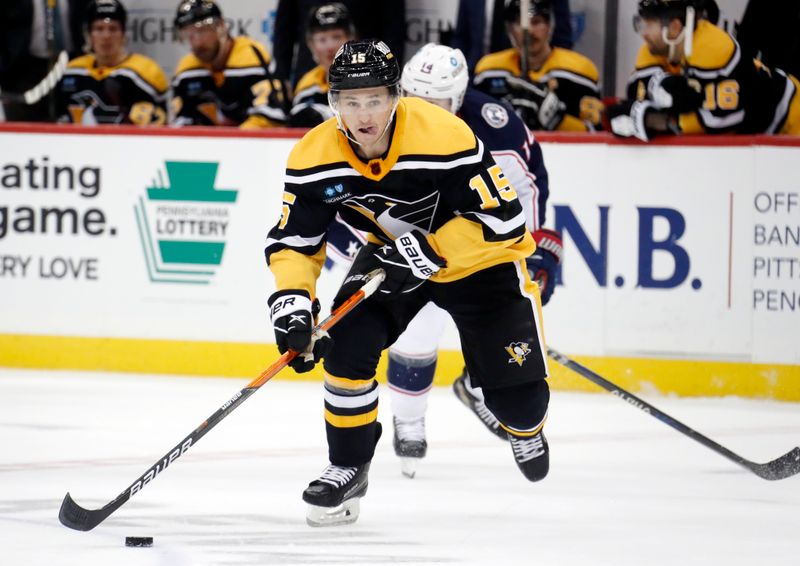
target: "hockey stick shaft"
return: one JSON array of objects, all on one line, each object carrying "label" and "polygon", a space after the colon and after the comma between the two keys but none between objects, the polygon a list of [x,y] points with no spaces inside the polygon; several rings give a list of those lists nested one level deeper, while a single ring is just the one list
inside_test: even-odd
[{"label": "hockey stick shaft", "polygon": [[[57,0],[47,0],[45,19],[48,52],[51,58],[51,67],[55,68],[57,59],[56,52],[56,32],[55,34]],[[51,122],[56,120],[56,109],[55,98],[51,96],[48,100],[48,111]],[[40,95],[39,99],[52,91],[54,84],[44,92],[46,93]],[[30,101],[26,98],[25,102],[29,105],[35,104],[37,101]],[[51,77],[49,72],[44,79]]]},{"label": "hockey stick shaft", "polygon": [[[146,486],[170,465],[192,447],[206,434],[261,387],[291,362],[299,353],[292,351],[287,352],[227,401],[215,412],[139,477],[113,500],[101,508],[93,510],[83,508],[72,499],[69,493],[66,494],[59,512],[59,519],[62,524],[72,529],[86,531],[94,528]],[[376,270],[362,287],[325,319],[314,328],[314,333],[326,330],[334,325],[366,298],[373,294],[385,277],[383,270]]]},{"label": "hockey stick shaft", "polygon": [[529,80],[528,73],[528,52],[530,40],[529,34],[530,16],[530,0],[521,0],[520,5],[520,28],[522,36],[522,44],[520,47],[520,67],[522,78],[525,80]]},{"label": "hockey stick shaft", "polygon": [[36,103],[51,92],[63,76],[69,61],[68,54],[63,50],[59,55],[54,65],[43,79],[33,87],[23,93],[4,93],[0,94],[0,100],[5,101],[16,102],[31,105]]},{"label": "hockey stick shaft", "polygon": [[560,364],[608,391],[614,396],[641,410],[719,454],[740,465],[766,480],[778,480],[787,478],[800,473],[800,447],[797,447],[780,457],[764,464],[753,462],[742,457],[653,406],[635,395],[620,387],[586,367],[551,348],[547,348],[548,356]]}]

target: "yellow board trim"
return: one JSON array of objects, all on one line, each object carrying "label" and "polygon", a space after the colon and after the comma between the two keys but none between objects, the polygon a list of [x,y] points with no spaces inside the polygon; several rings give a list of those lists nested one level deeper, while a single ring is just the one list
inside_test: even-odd
[{"label": "yellow board trim", "polygon": [[352,428],[366,425],[376,421],[377,419],[378,411],[377,407],[365,414],[346,416],[335,415],[326,408],[324,412],[326,422],[338,428]]},{"label": "yellow board trim", "polygon": [[[279,356],[276,345],[266,344],[114,338],[99,338],[0,334],[0,367],[63,370],[78,370],[248,378],[252,379]],[[733,362],[582,356],[572,356],[578,361],[623,388],[635,393],[689,396],[724,396],[729,395],[800,402],[800,365],[760,364]],[[599,387],[550,360],[550,387],[555,390],[584,391],[601,391]],[[442,386],[450,385],[463,369],[463,358],[458,351],[442,350],[440,354],[434,384]],[[287,367],[278,378],[285,380],[323,380],[323,369],[318,366],[314,371],[299,375]],[[379,382],[385,382],[387,362],[385,354],[379,365],[376,376]]]}]

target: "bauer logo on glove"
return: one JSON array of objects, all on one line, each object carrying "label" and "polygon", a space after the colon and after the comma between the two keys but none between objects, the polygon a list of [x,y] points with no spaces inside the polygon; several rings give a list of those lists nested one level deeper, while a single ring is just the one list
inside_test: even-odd
[{"label": "bauer logo on glove", "polygon": [[324,331],[312,334],[314,319],[319,310],[319,301],[315,299],[312,303],[308,291],[297,289],[276,291],[269,299],[270,315],[275,334],[277,347],[282,354],[290,350],[300,353],[288,364],[299,373],[309,372],[331,349],[333,342],[329,335]]},{"label": "bauer logo on glove", "polygon": [[442,268],[446,266],[446,262],[438,256],[421,232],[414,230],[405,233],[398,237],[393,244],[387,244],[377,250],[375,256],[386,273],[386,278],[379,289],[380,293],[377,297],[408,293],[416,289]]}]

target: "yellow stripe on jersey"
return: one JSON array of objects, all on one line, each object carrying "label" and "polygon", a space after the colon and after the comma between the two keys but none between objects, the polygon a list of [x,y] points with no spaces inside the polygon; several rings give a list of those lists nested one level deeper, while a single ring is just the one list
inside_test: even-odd
[{"label": "yellow stripe on jersey", "polygon": [[312,69],[305,74],[303,76],[297,84],[294,95],[296,97],[304,90],[317,86],[324,92],[328,91],[327,71],[321,65]]},{"label": "yellow stripe on jersey", "polygon": [[[529,78],[537,82],[541,81],[544,75],[555,70],[560,70],[575,74],[595,82],[599,81],[599,71],[591,60],[578,52],[562,48],[554,47],[542,67],[536,70],[529,70]],[[505,70],[516,76],[521,76],[520,57],[517,49],[511,48],[483,56],[476,65],[475,74],[490,70]]]},{"label": "yellow stripe on jersey", "polygon": [[366,238],[368,243],[379,245],[384,245],[385,242],[370,232],[370,233],[367,234]]},{"label": "yellow stripe on jersey", "polygon": [[781,134],[796,135],[800,135],[800,81],[792,75],[787,75],[789,79],[795,85],[795,92],[790,103],[788,115],[784,124],[779,133]]},{"label": "yellow stripe on jersey", "polygon": [[331,118],[309,131],[292,149],[287,160],[287,169],[301,171],[309,168],[328,165],[345,161],[338,146],[337,123],[335,118]]},{"label": "yellow stripe on jersey", "polygon": [[474,149],[477,145],[475,135],[466,123],[446,110],[440,107],[415,97],[401,99],[397,109],[398,123],[410,135],[403,135],[397,128],[391,145],[399,145],[399,154],[404,155],[449,155]]},{"label": "yellow stripe on jersey", "polygon": [[543,429],[544,421],[538,426],[534,430],[522,431],[518,430],[507,426],[500,422],[500,427],[509,433],[517,437],[532,437],[539,433]]},{"label": "yellow stripe on jersey", "polygon": [[577,131],[582,132],[589,131],[585,121],[581,119],[571,115],[566,114],[562,120],[557,129],[559,131]]},{"label": "yellow stripe on jersey", "polygon": [[272,121],[260,114],[254,114],[249,116],[246,120],[239,125],[239,128],[243,130],[255,130],[280,126],[280,124]]},{"label": "yellow stripe on jersey", "polygon": [[464,217],[456,217],[446,223],[434,233],[428,236],[428,240],[435,252],[446,260],[447,266],[432,276],[431,281],[445,283],[460,279],[478,271],[503,263],[516,261],[530,256],[535,250],[535,243],[531,235],[526,231],[522,237],[498,242],[488,242],[484,240],[483,226]]},{"label": "yellow stripe on jersey", "polygon": [[100,81],[106,78],[116,70],[125,69],[132,71],[159,93],[165,93],[168,87],[168,80],[162,69],[153,59],[137,53],[132,53],[119,64],[109,67],[98,67],[95,55],[89,54],[78,57],[69,62],[68,68],[76,68],[85,69],[94,80]]},{"label": "yellow stripe on jersey", "polygon": [[261,62],[253,51],[253,47],[259,52],[264,59],[265,63],[270,64],[271,58],[265,47],[260,43],[251,38],[244,36],[239,36],[233,39],[233,47],[226,63],[226,69],[236,68],[263,67]]},{"label": "yellow stripe on jersey", "polygon": [[336,377],[325,371],[324,374],[324,379],[325,383],[336,389],[351,391],[369,391],[375,382],[375,378],[363,379],[349,379],[341,377]]},{"label": "yellow stripe on jersey", "polygon": [[[240,36],[232,39],[233,43],[231,51],[225,64],[225,69],[258,67],[259,68],[263,67],[261,63],[253,51],[253,46],[261,53],[266,63],[270,64],[271,58],[265,47],[258,42],[248,37]],[[175,76],[189,70],[200,69],[211,70],[211,65],[203,62],[191,53],[180,59],[175,72]]]},{"label": "yellow stripe on jersey", "polygon": [[716,70],[725,68],[731,61],[737,51],[734,40],[725,31],[705,20],[700,20],[697,25],[693,38],[694,45],[691,54],[686,63],[691,67],[704,70]]},{"label": "yellow stripe on jersey", "polygon": [[324,412],[326,422],[337,428],[353,428],[367,425],[377,420],[378,410],[376,406],[376,408],[366,413],[358,415],[344,416],[336,415],[327,409]]},{"label": "yellow stripe on jersey", "polygon": [[344,162],[364,177],[376,181],[381,180],[395,165],[402,155],[421,155],[444,156],[467,151],[478,147],[475,135],[463,120],[436,106],[417,98],[402,98],[398,103],[395,128],[389,150],[385,158],[364,162],[355,153],[349,141],[338,128],[336,119],[330,119],[309,132],[295,145],[288,159],[287,168],[295,171]]},{"label": "yellow stripe on jersey", "polygon": [[[338,130],[339,147],[350,166],[364,177],[374,181],[379,181],[389,173],[402,155],[420,155],[443,156],[467,151],[477,148],[477,141],[474,134],[464,121],[441,108],[418,98],[401,98],[396,111],[396,123],[388,153],[385,158],[373,159],[365,163],[355,153],[351,145],[342,132]],[[404,135],[407,130],[410,135]]]},{"label": "yellow stripe on jersey", "polygon": [[682,114],[679,117],[678,122],[680,130],[683,134],[702,134],[706,132],[705,128],[702,124],[698,115],[696,112],[691,112]]},{"label": "yellow stripe on jersey", "polygon": [[698,24],[693,37],[694,44],[692,54],[689,58],[676,65],[671,64],[666,57],[652,54],[646,44],[642,45],[637,56],[635,68],[639,70],[649,67],[657,66],[672,74],[680,74],[682,68],[687,66],[697,69],[709,71],[724,69],[730,63],[736,52],[736,47],[733,39],[723,30],[705,20],[701,20]]},{"label": "yellow stripe on jersey", "polygon": [[284,249],[270,255],[269,267],[275,278],[277,289],[299,289],[306,290],[312,298],[316,296],[316,281],[319,276],[325,260],[326,249],[323,245],[320,250],[312,257],[290,249]]},{"label": "yellow stripe on jersey", "polygon": [[646,43],[640,47],[635,64],[635,69],[640,70],[652,67],[659,67],[672,74],[680,74],[681,70],[681,65],[671,65],[665,57],[653,55],[650,51]]}]

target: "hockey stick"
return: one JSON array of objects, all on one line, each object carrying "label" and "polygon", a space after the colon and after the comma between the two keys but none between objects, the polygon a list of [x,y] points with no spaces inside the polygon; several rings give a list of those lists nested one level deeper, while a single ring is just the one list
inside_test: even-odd
[{"label": "hockey stick", "polygon": [[29,105],[36,103],[52,91],[64,74],[68,64],[69,58],[66,51],[62,51],[58,56],[54,65],[44,78],[37,84],[23,93],[4,93],[0,94],[0,101],[20,102]]},{"label": "hockey stick", "polygon": [[[245,387],[228,400],[212,415],[184,439],[168,452],[113,500],[101,508],[93,510],[82,508],[67,493],[62,503],[59,514],[59,521],[67,527],[81,531],[89,531],[98,525],[125,503],[135,494],[140,491],[183,454],[229,414],[292,361],[299,353],[289,350]],[[330,328],[360,303],[375,292],[385,277],[383,270],[376,270],[369,275],[366,283],[323,321],[314,327],[314,333]]]},{"label": "hockey stick", "polygon": [[556,351],[551,348],[547,348],[548,356],[557,362],[606,390],[614,396],[647,413],[678,431],[734,462],[744,467],[765,480],[778,480],[787,478],[800,473],[800,447],[796,447],[787,453],[776,459],[762,464],[747,460],[656,408],[640,398],[623,389],[579,363]]},{"label": "hockey stick", "polygon": [[530,15],[530,0],[521,0],[520,5],[520,22],[522,37],[522,45],[520,48],[521,55],[520,60],[520,67],[522,78],[527,81],[529,80],[528,71],[528,52],[530,40],[529,37]]}]

